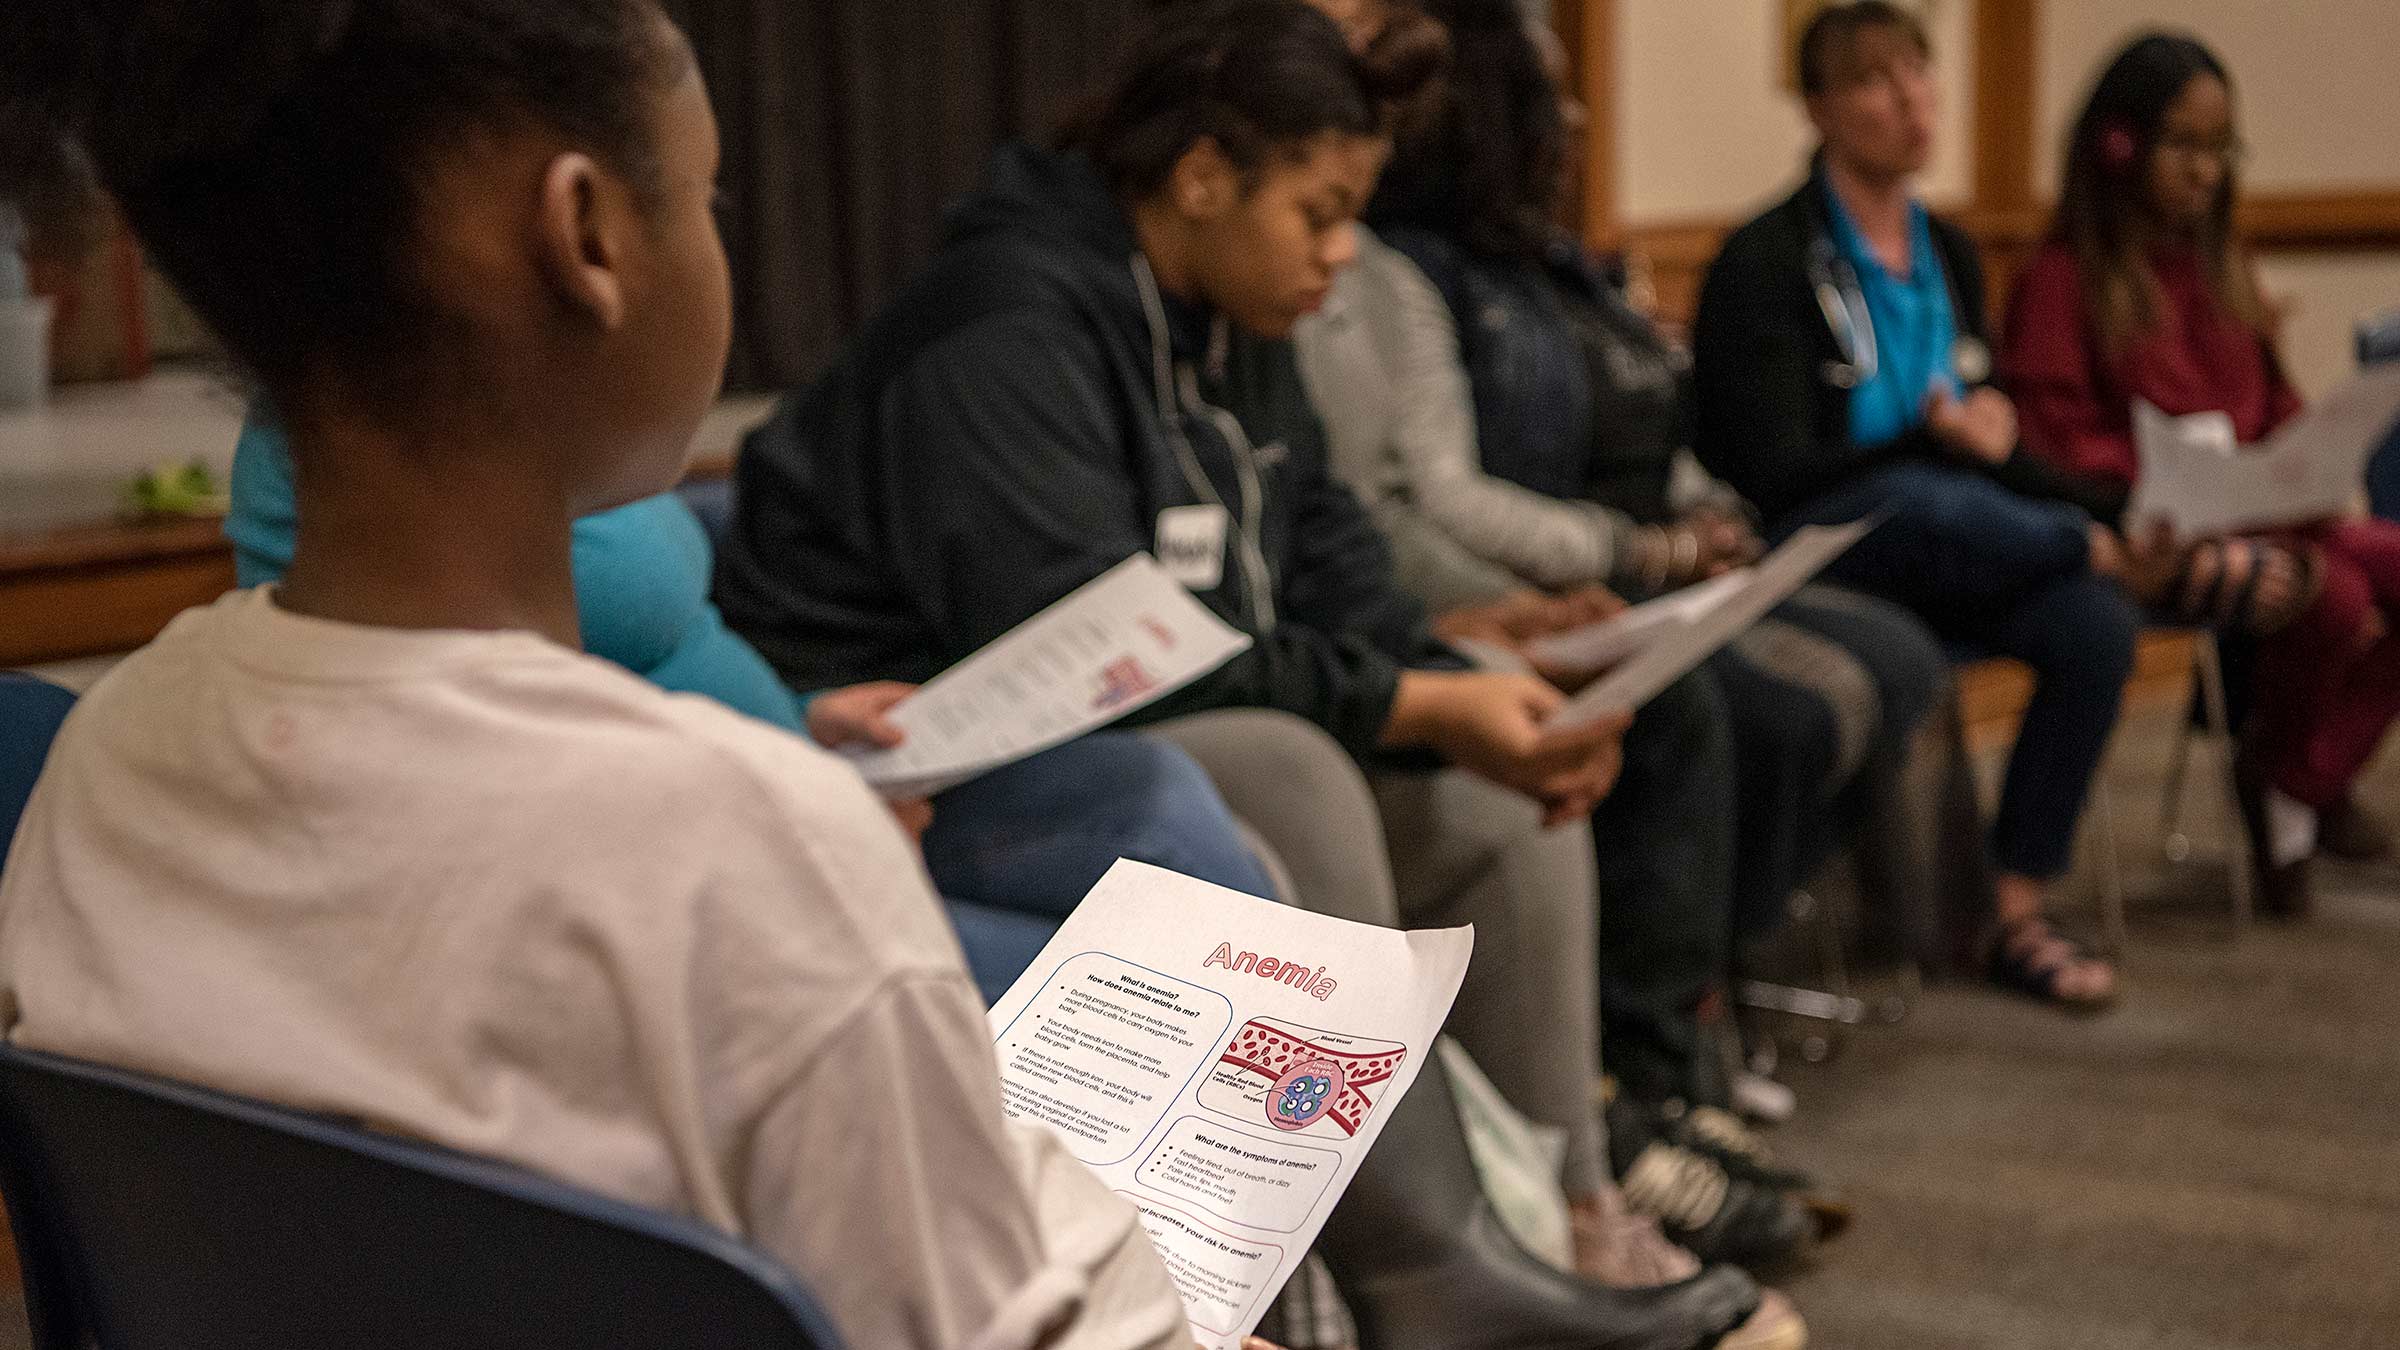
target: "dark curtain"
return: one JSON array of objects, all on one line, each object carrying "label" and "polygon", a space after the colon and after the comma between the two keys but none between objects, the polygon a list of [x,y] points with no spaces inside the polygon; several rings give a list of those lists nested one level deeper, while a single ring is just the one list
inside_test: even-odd
[{"label": "dark curtain", "polygon": [[725,236],[735,275],[737,330],[728,383],[736,389],[777,390],[804,382],[820,369],[837,344],[919,267],[937,244],[943,208],[975,185],[992,148],[1010,138],[1046,135],[1103,72],[1152,6],[1149,0],[668,0],[667,6],[690,34],[718,110],[724,142]]}]

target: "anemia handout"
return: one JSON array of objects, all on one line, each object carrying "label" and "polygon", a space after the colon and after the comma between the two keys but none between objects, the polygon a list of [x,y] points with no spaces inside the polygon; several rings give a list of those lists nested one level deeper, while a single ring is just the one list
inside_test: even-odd
[{"label": "anemia handout", "polygon": [[1134,1205],[1183,1297],[1196,1341],[1207,1350],[1235,1350],[1297,1267],[1399,1100],[1423,1066],[1467,970],[1472,929],[1398,931],[1311,913],[1126,860],[1100,881],[991,1014],[1008,1114],[1049,1128],[1113,1190]]}]

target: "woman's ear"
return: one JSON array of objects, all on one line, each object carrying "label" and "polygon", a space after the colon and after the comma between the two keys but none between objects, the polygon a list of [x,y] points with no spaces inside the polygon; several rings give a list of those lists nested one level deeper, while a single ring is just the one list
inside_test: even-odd
[{"label": "woman's ear", "polygon": [[623,190],[590,156],[569,151],[554,158],[543,173],[538,215],[538,259],[545,279],[566,307],[588,316],[602,331],[614,331],[623,324],[625,312],[624,270],[630,233],[635,223]]},{"label": "woman's ear", "polygon": [[1218,219],[1241,200],[1241,175],[1214,137],[1204,136],[1194,141],[1177,161],[1167,183],[1171,202],[1177,213],[1194,220],[1204,221]]}]

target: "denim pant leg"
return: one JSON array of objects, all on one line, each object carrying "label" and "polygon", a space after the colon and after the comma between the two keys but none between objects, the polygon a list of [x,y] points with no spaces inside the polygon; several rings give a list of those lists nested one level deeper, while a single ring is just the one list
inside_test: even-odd
[{"label": "denim pant leg", "polygon": [[[1835,586],[1816,584],[1805,588],[1776,612],[1776,617],[1838,646],[1864,669],[1877,694],[1879,721],[1866,763],[1848,782],[1831,820],[1837,836],[1820,841],[1826,851],[1847,841],[1856,870],[1861,908],[1861,939],[1877,959],[1941,958],[1942,895],[1974,893],[1978,888],[1950,880],[1945,868],[1987,869],[1982,818],[1969,781],[1967,796],[1952,802],[1946,792],[1949,736],[1923,737],[1929,726],[1955,727],[1949,657],[1925,623],[1895,604]],[[1960,841],[1973,858],[1934,862],[1952,855],[1943,838]],[[1750,934],[1748,914],[1737,910],[1737,943]],[[1820,851],[1804,859],[1804,878],[1827,854]],[[1943,825],[1963,826],[1945,837]],[[1943,776],[1927,781],[1927,769]]]},{"label": "denim pant leg", "polygon": [[966,958],[969,970],[987,1005],[994,1004],[1031,964],[1058,927],[1058,920],[1003,910],[964,901],[947,900],[944,907]]},{"label": "denim pant leg", "polygon": [[1886,750],[1903,751],[1947,689],[1948,660],[1937,638],[1918,618],[1896,604],[1828,585],[1806,586],[1776,611],[1776,617],[1838,645],[1863,667],[1876,687],[1881,706],[1880,743]]},{"label": "denim pant leg", "polygon": [[2366,481],[2373,514],[2382,519],[2400,522],[2400,424],[2395,424],[2379,448],[2369,460]]},{"label": "denim pant leg", "polygon": [[939,796],[924,850],[929,870],[942,895],[1004,910],[1062,920],[1111,866],[1123,857],[1271,899],[1274,890],[1206,774],[1187,754],[1166,742],[1132,732],[1100,732],[1018,762]]},{"label": "denim pant leg", "polygon": [[1815,690],[1750,659],[1738,644],[1714,655],[1703,667],[1723,692],[1730,715],[1738,786],[1729,955],[1748,940],[1778,926],[1792,892],[1802,884],[1830,827],[1827,819],[1838,785],[1841,731],[1835,709]]},{"label": "denim pant leg", "polygon": [[1613,792],[1591,817],[1604,939],[1600,944],[1602,1036],[1608,1065],[1632,1096],[1647,1100],[1693,1095],[1700,1046],[1697,1008],[1724,970],[1730,944],[1736,816],[1736,767],[1730,716],[1721,689],[1703,668],[1672,685],[1639,712],[1624,741],[1624,769]]},{"label": "denim pant leg", "polygon": [[2089,518],[2078,508],[2022,496],[1970,470],[1945,464],[1907,461],[1877,469],[1800,506],[1775,523],[1778,540],[1807,524],[1839,524],[1881,514],[1884,522],[1826,568],[1824,579],[1891,600],[1929,618],[1958,608],[1986,612],[2016,603],[2054,579],[2087,569]]},{"label": "denim pant leg", "polygon": [[1992,832],[1994,862],[2001,871],[2045,881],[2064,873],[2070,861],[2076,828],[2120,710],[2141,623],[2138,609],[2115,581],[2088,572],[2054,583],[1995,618],[1961,627],[1961,635],[1985,649],[2026,662],[2035,672],[2035,691],[2021,722]]}]

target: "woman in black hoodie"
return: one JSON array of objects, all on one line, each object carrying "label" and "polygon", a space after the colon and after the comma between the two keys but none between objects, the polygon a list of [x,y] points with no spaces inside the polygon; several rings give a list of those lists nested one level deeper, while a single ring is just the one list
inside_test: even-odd
[{"label": "woman in black hoodie", "polygon": [[[1423,612],[1393,585],[1385,545],[1354,499],[1327,476],[1323,440],[1285,336],[1326,295],[1387,152],[1390,110],[1438,70],[1444,46],[1429,25],[1398,25],[1361,57],[1324,16],[1285,0],[1247,0],[1168,18],[1060,150],[1006,149],[985,192],[956,212],[942,256],[745,447],[735,525],[717,581],[726,615],[796,687],[823,687],[838,670],[930,677],[1137,551],[1155,548],[1199,599],[1255,639],[1250,651],[1151,710],[1214,767],[1243,761],[1226,794],[1292,868],[1302,904],[1386,924],[1476,921],[1479,947],[1451,1027],[1526,1112],[1570,1132],[1566,1190],[1589,1205],[1610,1192],[1591,1086],[1597,1071],[1587,814],[1613,783],[1622,720],[1567,733],[1543,729],[1563,696],[1532,676],[1479,672],[1428,633]],[[1756,1306],[1755,1288],[1729,1270],[1653,1290],[1619,1291],[1550,1274],[1505,1238],[1478,1197],[1453,1120],[1392,1118],[1375,1157],[1319,1245],[1378,1344],[1462,1347],[1709,1345]]]}]

